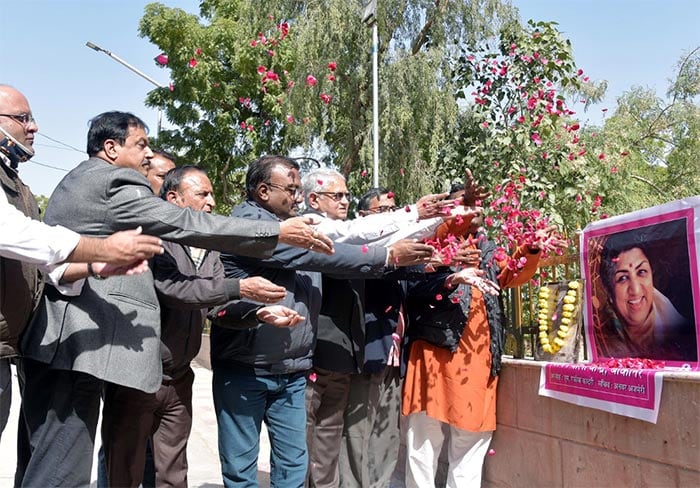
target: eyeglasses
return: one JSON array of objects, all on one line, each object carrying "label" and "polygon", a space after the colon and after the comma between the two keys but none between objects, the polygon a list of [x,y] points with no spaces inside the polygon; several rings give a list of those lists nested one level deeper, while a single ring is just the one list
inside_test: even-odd
[{"label": "eyeglasses", "polygon": [[327,196],[334,200],[334,201],[339,202],[344,198],[345,198],[349,201],[351,200],[352,196],[352,194],[348,192],[324,192],[318,191],[320,192],[313,192],[322,195]]},{"label": "eyeglasses", "polygon": [[3,116],[11,118],[25,127],[27,127],[31,124],[36,122],[32,114],[28,113],[22,113],[20,114],[0,114],[0,116]]},{"label": "eyeglasses", "polygon": [[273,183],[269,182],[266,182],[267,185],[274,188],[285,191],[289,196],[295,200],[299,199],[303,193],[300,188],[294,187],[288,187]]},{"label": "eyeglasses", "polygon": [[394,206],[379,206],[371,209],[367,209],[367,212],[375,214],[378,213],[383,213],[396,211],[398,207]]}]

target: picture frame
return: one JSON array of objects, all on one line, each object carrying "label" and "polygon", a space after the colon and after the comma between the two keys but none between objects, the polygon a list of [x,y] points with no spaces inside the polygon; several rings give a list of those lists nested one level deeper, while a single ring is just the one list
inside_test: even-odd
[{"label": "picture frame", "polygon": [[588,224],[581,234],[581,266],[585,287],[584,328],[589,358],[595,363],[603,362],[608,359],[634,357],[658,361],[671,368],[698,369],[700,362],[700,273],[697,244],[700,239],[700,197],[692,197]]}]

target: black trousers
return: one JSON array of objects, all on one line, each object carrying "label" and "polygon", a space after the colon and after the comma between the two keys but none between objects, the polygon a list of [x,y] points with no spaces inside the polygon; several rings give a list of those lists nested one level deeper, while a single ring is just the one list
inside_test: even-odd
[{"label": "black trousers", "polygon": [[103,381],[85,373],[53,369],[49,365],[25,358],[23,362],[24,380],[22,411],[29,442],[29,456],[17,463],[24,466],[24,475],[21,481],[22,487],[81,487],[90,485],[90,480],[96,431]]}]

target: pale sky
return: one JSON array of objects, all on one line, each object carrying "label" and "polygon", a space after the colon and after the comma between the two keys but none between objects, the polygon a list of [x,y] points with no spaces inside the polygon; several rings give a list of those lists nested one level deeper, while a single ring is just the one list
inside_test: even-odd
[{"label": "pale sky", "polygon": [[[21,175],[36,194],[49,195],[65,173],[86,158],[84,151],[88,120],[95,115],[108,110],[131,111],[145,120],[153,133],[156,129],[157,112],[142,105],[146,93],[154,86],[103,54],[85,47],[87,40],[112,52],[163,84],[169,84],[168,71],[157,67],[152,59],[158,54],[157,48],[136,34],[146,0],[0,0],[0,44],[3,53],[0,68],[0,82],[15,86],[27,96],[41,131],[35,140],[36,158],[21,166]],[[663,96],[676,63],[682,54],[700,45],[697,23],[700,18],[700,0],[514,0],[523,19],[552,20],[559,22],[559,29],[572,41],[576,62],[593,80],[608,79],[609,85],[606,102],[579,115],[583,121],[601,122],[602,108],[614,109],[616,98],[634,85],[649,86]],[[196,13],[200,2],[196,0],[163,0],[164,4]],[[59,141],[76,149],[71,149],[50,139]]]}]

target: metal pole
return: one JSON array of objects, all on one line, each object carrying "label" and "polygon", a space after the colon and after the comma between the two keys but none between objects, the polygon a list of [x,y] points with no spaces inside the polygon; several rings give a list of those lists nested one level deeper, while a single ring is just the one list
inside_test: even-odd
[{"label": "metal pole", "polygon": [[373,68],[373,187],[379,187],[379,114],[378,91],[378,41],[377,22],[375,22],[372,27],[372,32]]},{"label": "metal pole", "polygon": [[[86,42],[86,46],[98,52],[101,52],[107,55],[130,70],[151,83],[157,87],[161,88],[165,86],[158,82],[124,60],[110,51],[100,47],[91,42]],[[161,130],[162,111],[158,108],[157,133],[159,134]]]}]

